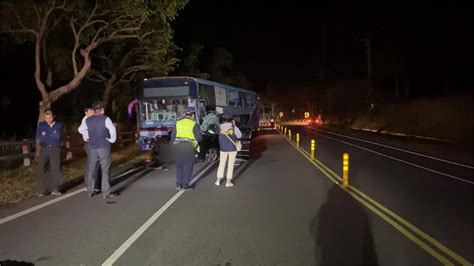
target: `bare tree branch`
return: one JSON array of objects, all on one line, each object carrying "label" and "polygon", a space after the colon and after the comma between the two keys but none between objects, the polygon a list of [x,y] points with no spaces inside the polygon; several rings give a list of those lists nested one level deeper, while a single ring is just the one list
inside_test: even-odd
[{"label": "bare tree branch", "polygon": [[73,70],[75,75],[79,74],[78,73],[78,67],[76,59],[77,51],[79,49],[80,45],[80,41],[81,35],[84,30],[90,26],[94,25],[96,23],[101,23],[101,21],[97,20],[91,21],[95,14],[98,8],[98,1],[96,1],[93,9],[90,14],[87,18],[84,24],[80,27],[78,31],[77,31],[75,27],[75,22],[78,20],[72,19],[71,18],[70,25],[73,31],[75,40],[74,47],[71,55],[73,63]]},{"label": "bare tree branch", "polygon": [[122,77],[124,77],[133,73],[140,71],[145,71],[154,69],[156,68],[148,65],[136,65],[138,66],[133,66],[128,68],[123,71]]},{"label": "bare tree branch", "polygon": [[41,19],[40,17],[40,13],[36,5],[34,7],[35,14],[36,12],[37,22],[37,26],[39,29],[40,25],[40,21]]},{"label": "bare tree branch", "polygon": [[146,38],[147,37],[149,37],[147,36],[156,32],[157,31],[153,30],[151,31],[150,31],[144,34],[140,37],[140,40],[142,40]]},{"label": "bare tree branch", "polygon": [[22,29],[25,30],[29,29],[24,25],[24,24],[22,20],[14,8],[10,8],[13,13],[15,16],[17,20],[17,21]]},{"label": "bare tree branch", "polygon": [[92,81],[97,82],[103,82],[109,79],[105,78],[99,71],[95,70],[91,70],[87,78]]}]

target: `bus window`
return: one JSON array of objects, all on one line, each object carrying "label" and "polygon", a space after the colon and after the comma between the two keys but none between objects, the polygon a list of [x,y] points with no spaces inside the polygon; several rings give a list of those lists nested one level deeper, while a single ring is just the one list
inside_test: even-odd
[{"label": "bus window", "polygon": [[236,91],[232,89],[233,90],[228,90],[228,94],[227,92],[228,98],[228,106],[233,107],[238,107],[240,103],[239,102],[239,93]]},{"label": "bus window", "polygon": [[216,105],[216,95],[214,86],[203,84],[199,84],[199,98],[201,99],[205,99],[207,106],[207,108],[211,109],[215,109]]},{"label": "bus window", "polygon": [[247,108],[248,106],[247,99],[246,101],[245,93],[241,92],[239,92],[239,101],[238,106],[240,107]]}]

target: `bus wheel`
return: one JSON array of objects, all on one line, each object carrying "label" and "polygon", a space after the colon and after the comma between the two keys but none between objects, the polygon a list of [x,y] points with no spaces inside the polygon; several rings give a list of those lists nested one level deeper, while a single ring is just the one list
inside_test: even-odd
[{"label": "bus wheel", "polygon": [[206,161],[208,162],[212,162],[217,160],[218,156],[218,152],[217,148],[209,148],[206,153],[205,158]]}]

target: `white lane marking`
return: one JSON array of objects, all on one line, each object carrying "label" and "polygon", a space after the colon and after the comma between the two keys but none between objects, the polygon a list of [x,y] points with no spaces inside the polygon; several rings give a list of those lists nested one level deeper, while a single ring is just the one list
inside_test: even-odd
[{"label": "white lane marking", "polygon": [[210,168],[215,165],[218,161],[214,161],[216,162],[213,162],[208,165],[197,175],[189,182],[189,185],[191,185],[195,184],[204,173]]},{"label": "white lane marking", "polygon": [[111,181],[115,180],[124,176],[132,172],[136,172],[135,171],[137,172],[143,170],[145,167],[146,169],[146,166],[142,166],[140,167],[134,168],[127,171],[115,177],[115,175],[113,180],[109,180]]},{"label": "white lane marking", "polygon": [[[158,218],[182,195],[186,191],[180,190],[144,223],[141,227],[126,240],[118,249],[113,252],[113,254],[102,263],[102,266],[106,266],[113,265],[130,247]],[[192,179],[195,183],[214,163],[212,163],[206,167],[197,175]]]},{"label": "white lane marking", "polygon": [[451,161],[431,156],[424,154],[418,153],[411,151],[398,148],[391,146],[386,145],[375,142],[365,140],[347,136],[340,134],[335,133],[319,129],[309,128],[311,130],[316,131],[320,131],[326,133],[335,135],[351,139],[362,142],[364,142],[380,146],[407,153],[424,157],[435,160],[440,161],[451,164],[471,169],[474,169],[474,166],[464,164]]},{"label": "white lane marking", "polygon": [[325,138],[331,139],[337,142],[340,142],[346,144],[350,146],[356,147],[369,152],[400,162],[419,168],[427,171],[442,175],[462,182],[468,183],[472,185],[474,184],[474,182],[458,177],[448,174],[441,172],[425,167],[412,163],[403,160],[390,156],[377,152],[371,150],[357,145],[353,144],[340,140],[330,137],[316,133],[316,135],[318,135]]},{"label": "white lane marking", "polygon": [[414,137],[424,139],[426,139],[440,141],[448,143],[452,143],[448,140],[430,137],[415,135],[406,134],[402,133],[388,131],[382,130],[382,131],[364,128],[356,128],[352,127],[352,129],[357,130],[365,131],[376,132],[383,134],[393,135],[398,136],[403,136]]},{"label": "white lane marking", "polygon": [[172,198],[147,220],[143,225],[124,242],[107,260],[102,263],[103,266],[113,265],[120,257],[151,225],[171,206],[185,191],[181,190],[175,194]]},{"label": "white lane marking", "polygon": [[[85,191],[85,188],[82,188],[75,191],[66,194],[51,200],[35,206],[19,212],[4,218],[0,219],[0,225],[18,218],[20,217],[41,209],[48,206],[58,202]],[[138,167],[139,168],[134,168],[127,171],[113,178],[115,180],[139,169],[141,170],[143,167],[142,168]]]},{"label": "white lane marking", "polygon": [[82,188],[75,191],[71,192],[56,198],[43,203],[30,208],[19,212],[9,216],[5,218],[0,219],[0,224],[3,224],[7,222],[11,221],[20,217],[28,214],[43,208],[65,199],[71,197],[84,191],[86,189]]}]

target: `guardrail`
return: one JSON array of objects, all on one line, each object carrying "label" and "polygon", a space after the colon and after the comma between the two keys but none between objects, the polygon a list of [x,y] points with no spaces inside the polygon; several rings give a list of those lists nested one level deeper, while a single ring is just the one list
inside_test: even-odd
[{"label": "guardrail", "polygon": [[[28,167],[31,163],[31,158],[33,158],[35,154],[34,150],[35,144],[35,140],[24,140],[22,141],[12,141],[0,142],[0,152],[7,151],[12,154],[4,155],[0,156],[0,162],[10,161],[15,160],[23,159],[23,165]],[[73,157],[73,150],[83,149],[83,144],[78,145],[74,146],[71,145],[71,139],[68,135],[63,142],[62,151],[66,152],[65,160],[71,160]],[[128,132],[122,132],[118,133],[116,143],[120,146],[118,147],[123,147],[125,143],[135,141],[135,131]],[[19,148],[21,145],[21,151]],[[11,147],[15,147],[12,150]],[[19,150],[22,153],[18,153]]]}]

